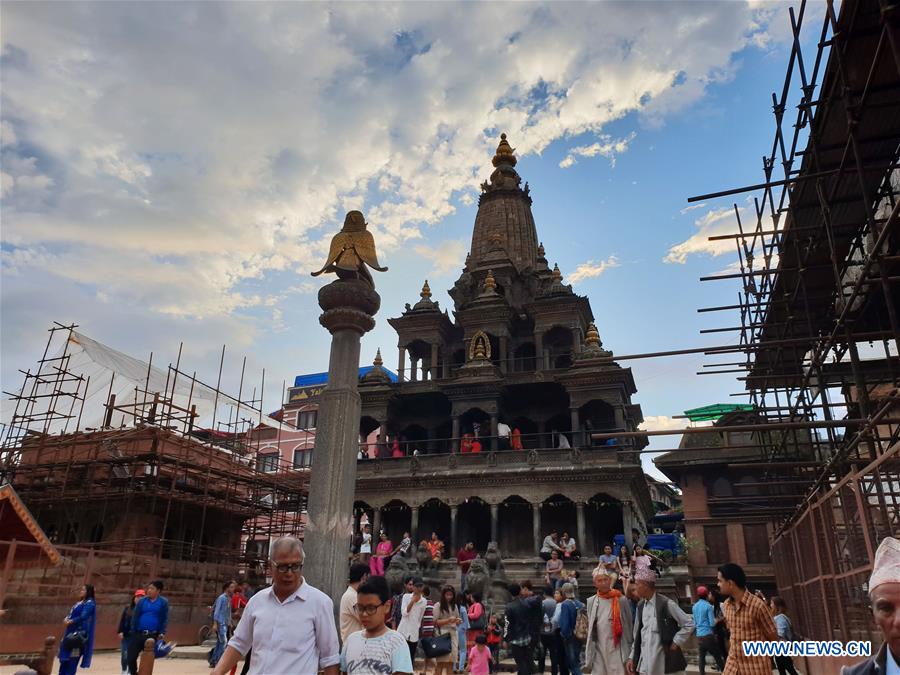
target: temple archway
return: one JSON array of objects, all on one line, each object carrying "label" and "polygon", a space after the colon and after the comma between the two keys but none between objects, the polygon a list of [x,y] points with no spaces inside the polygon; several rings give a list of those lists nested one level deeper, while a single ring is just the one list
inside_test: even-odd
[{"label": "temple archway", "polygon": [[395,547],[402,540],[403,533],[410,531],[411,523],[411,509],[406,503],[400,500],[392,500],[385,505],[382,509],[381,527],[386,533],[388,537]]},{"label": "temple archway", "polygon": [[560,494],[556,494],[547,498],[541,505],[541,524],[542,528],[541,537],[545,536],[554,530],[561,536],[563,532],[567,532],[576,539],[576,543],[580,546],[584,545],[577,541],[577,516],[575,504],[571,499]]},{"label": "temple archway", "polygon": [[479,436],[482,440],[491,436],[490,416],[486,412],[479,408],[471,408],[460,416],[460,426],[461,434],[474,433],[474,425],[479,424]]},{"label": "temple archway", "polygon": [[452,423],[448,420],[436,428],[433,443],[435,447],[435,451],[439,453],[447,453],[451,452],[452,442],[451,438],[452,432]]},{"label": "temple archway", "polygon": [[411,380],[424,381],[430,379],[429,364],[431,356],[431,346],[423,340],[418,339],[411,342],[407,345],[407,350],[410,355],[409,371]]},{"label": "temple archway", "polygon": [[[468,541],[472,541],[477,551],[483,554],[490,540],[491,526],[490,506],[479,497],[470,497],[457,507],[457,541],[453,542],[453,553]],[[452,555],[449,551],[447,555]]]},{"label": "temple archway", "polygon": [[522,558],[530,558],[538,555],[533,538],[533,509],[531,504],[519,495],[510,495],[499,505],[498,514],[498,544],[503,557]]},{"label": "temple archway", "polygon": [[513,355],[512,372],[531,372],[535,370],[536,366],[536,358],[535,345],[529,342],[521,345],[516,348]]},{"label": "temple archway", "polygon": [[420,455],[427,453],[428,437],[427,429],[414,423],[404,428],[400,433],[400,446],[406,456],[411,456],[414,450],[418,449]]},{"label": "temple archway", "polygon": [[[450,532],[451,526],[450,507],[442,501],[436,498],[431,498],[419,508],[418,532],[413,534],[413,542],[416,547],[422,539],[429,539],[432,532],[436,532],[439,538],[444,542],[446,546],[450,546]],[[445,558],[450,552],[445,549]]]},{"label": "temple archway", "polygon": [[551,369],[563,369],[572,366],[572,356],[574,341],[571,330],[560,326],[556,326],[545,332],[543,340],[543,344],[548,353]]},{"label": "temple archway", "polygon": [[543,447],[550,448],[557,448],[559,445],[559,439],[555,437],[552,432],[555,431],[566,436],[570,447],[575,447],[575,443],[571,433],[571,415],[564,413],[560,413],[548,419],[545,425],[545,432],[543,440]]},{"label": "temple archway", "polygon": [[602,432],[611,431],[616,428],[614,407],[605,401],[598,399],[594,399],[579,407],[579,418],[584,435],[583,447],[606,445],[604,441],[594,441],[588,437],[590,432]]},{"label": "temple archway", "polygon": [[[371,533],[374,520],[374,510],[370,505],[365,502],[359,501],[355,501],[353,508],[353,536],[355,537],[361,530],[363,524],[369,524]],[[375,532],[372,532],[374,541]]]},{"label": "temple archway", "polygon": [[585,506],[586,536],[588,541],[580,543],[584,554],[593,556],[601,554],[604,545],[614,546],[614,535],[623,533],[623,520],[622,505],[620,501],[604,493],[598,493],[589,499]]}]

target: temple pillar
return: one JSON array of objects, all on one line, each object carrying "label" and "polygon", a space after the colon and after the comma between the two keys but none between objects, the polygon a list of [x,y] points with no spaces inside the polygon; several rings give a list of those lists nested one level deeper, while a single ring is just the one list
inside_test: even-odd
[{"label": "temple pillar", "polygon": [[411,356],[410,361],[410,381],[414,382],[418,381],[418,360],[415,356]]},{"label": "temple pillar", "polygon": [[429,355],[429,357],[422,357],[422,365],[421,378],[423,382],[428,380],[433,379],[431,370],[432,362]]},{"label": "temple pillar", "polygon": [[533,531],[534,551],[534,555],[538,554],[541,548],[542,543],[541,530],[541,518],[540,511],[541,503],[532,503],[533,519]]},{"label": "temple pillar", "polygon": [[628,546],[629,551],[633,550],[633,544],[632,529],[634,526],[633,516],[630,501],[627,500],[623,502],[622,508],[624,536],[626,546]]},{"label": "temple pillar", "polygon": [[[586,537],[586,523],[584,510],[585,506],[584,502],[578,501],[576,503],[577,533],[578,539],[577,547],[583,558],[588,556]],[[593,556],[593,552],[589,555]]]},{"label": "temple pillar", "polygon": [[573,352],[576,356],[582,352],[583,344],[584,337],[583,332],[581,327],[577,327],[573,332]]},{"label": "temple pillar", "polygon": [[431,356],[430,361],[431,379],[434,380],[438,379],[438,369],[439,347],[438,343],[431,343]]},{"label": "temple pillar", "polygon": [[508,356],[508,337],[502,334],[499,338],[500,366],[501,373],[506,374],[508,371],[508,366],[507,362]]},{"label": "temple pillar", "polygon": [[405,377],[404,370],[405,372],[406,351],[405,347],[399,347],[398,366],[398,381],[404,381]]},{"label": "temple pillar", "polygon": [[625,407],[621,405],[614,408],[614,415],[615,425],[617,429],[625,430]]},{"label": "temple pillar", "polygon": [[[546,424],[544,420],[540,420],[536,422],[538,436],[537,441],[538,441],[537,446],[539,448],[550,447],[546,445],[544,436],[546,431]],[[552,443],[549,445],[552,446]]]},{"label": "temple pillar", "polygon": [[572,443],[573,447],[582,447],[584,444],[581,438],[579,416],[579,411],[577,407],[570,407],[570,419],[572,435]]},{"label": "temple pillar", "polygon": [[498,447],[498,414],[493,412],[490,416],[491,433],[490,446],[492,451],[497,451]]},{"label": "temple pillar", "polygon": [[410,534],[412,541],[412,546],[414,552],[420,540],[418,536],[419,522],[419,506],[411,506],[411,519]]},{"label": "temple pillar", "polygon": [[491,537],[490,541],[497,542],[498,540],[498,518],[499,504],[490,504],[491,524]]},{"label": "temple pillar", "polygon": [[441,379],[448,379],[450,375],[450,363],[449,358],[445,352],[444,358],[441,364]]},{"label": "temple pillar", "polygon": [[460,434],[460,420],[458,415],[452,415],[452,427],[450,452],[459,452]]},{"label": "temple pillar", "polygon": [[535,351],[535,359],[534,370],[544,370],[543,333],[536,331],[534,335]]},{"label": "temple pillar", "polygon": [[543,370],[550,370],[552,366],[550,356],[550,351],[548,347],[543,350]]},{"label": "temple pillar", "polygon": [[381,507],[374,507],[373,512],[373,518],[371,531],[372,537],[372,550],[374,551],[377,545],[378,537],[381,527],[382,514]]},{"label": "temple pillar", "polygon": [[446,553],[446,557],[451,557],[453,551],[457,550],[460,546],[457,540],[458,538],[457,534],[458,530],[457,523],[458,505],[450,505],[451,530],[450,535],[450,545]]},{"label": "temple pillar", "polygon": [[376,457],[380,457],[383,450],[387,456],[391,456],[390,448],[388,442],[386,425],[386,421],[379,422],[379,437],[376,442]]},{"label": "temple pillar", "polygon": [[435,443],[435,430],[432,428],[428,428],[426,431],[426,452],[429,454],[436,452],[437,449]]}]

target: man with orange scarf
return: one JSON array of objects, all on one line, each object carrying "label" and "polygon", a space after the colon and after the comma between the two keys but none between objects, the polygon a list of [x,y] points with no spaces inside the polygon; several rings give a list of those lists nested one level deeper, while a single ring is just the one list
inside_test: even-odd
[{"label": "man with orange scarf", "polygon": [[588,632],[585,648],[585,664],[590,667],[592,673],[602,673],[606,675],[626,675],[625,665],[631,653],[633,640],[633,623],[630,604],[620,591],[612,589],[613,578],[605,567],[600,565],[592,573],[596,594],[588,598],[587,604],[588,620]]}]

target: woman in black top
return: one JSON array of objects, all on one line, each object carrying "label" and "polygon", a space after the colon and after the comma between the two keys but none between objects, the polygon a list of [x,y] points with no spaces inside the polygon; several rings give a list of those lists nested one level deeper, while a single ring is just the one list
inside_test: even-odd
[{"label": "woman in black top", "polygon": [[132,597],[130,605],[125,607],[122,612],[117,632],[120,641],[122,673],[128,673],[128,668],[127,652],[130,639],[132,618],[137,601],[146,595],[145,589],[137,589]]}]

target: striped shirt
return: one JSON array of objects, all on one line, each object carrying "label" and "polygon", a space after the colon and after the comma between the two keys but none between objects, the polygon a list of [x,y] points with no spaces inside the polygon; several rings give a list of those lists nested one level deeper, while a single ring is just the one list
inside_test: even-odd
[{"label": "striped shirt", "polygon": [[772,675],[772,658],[762,656],[750,657],[743,654],[742,641],[766,640],[777,641],[778,637],[776,627],[764,601],[746,590],[739,604],[732,597],[724,603],[724,614],[727,627],[730,632],[730,648],[723,675]]}]

